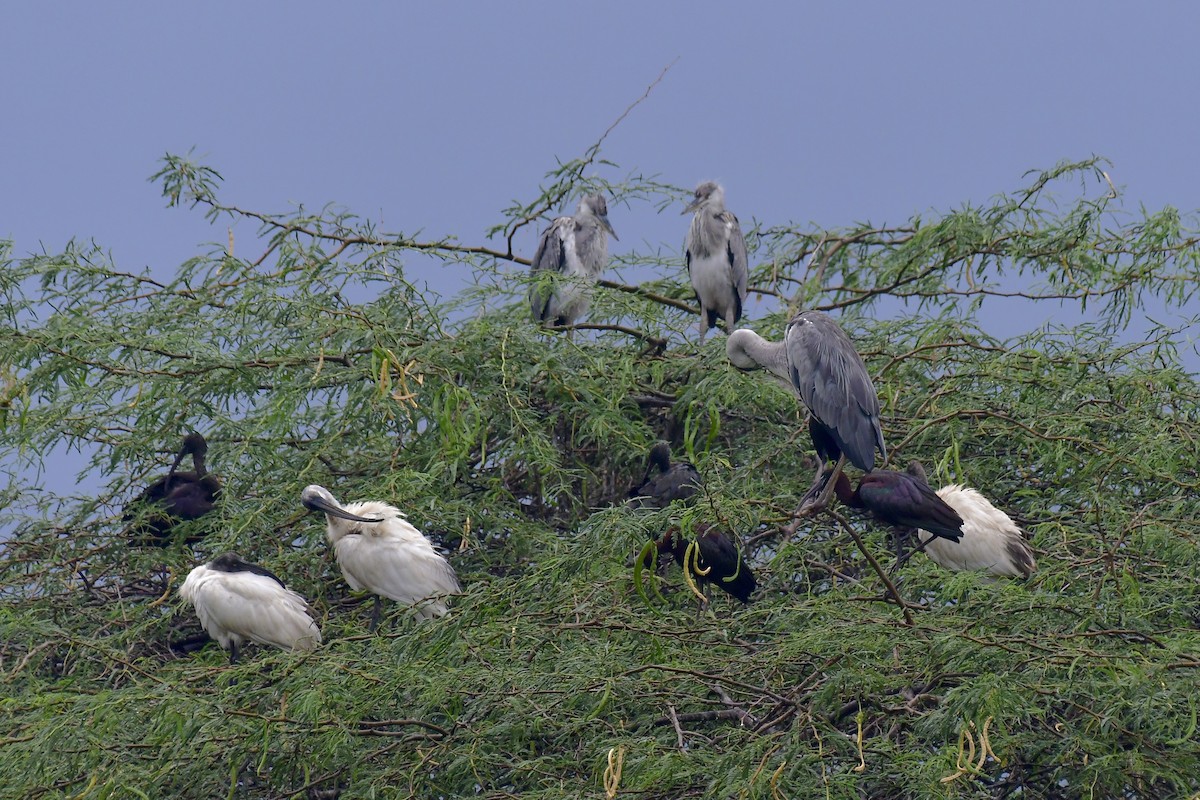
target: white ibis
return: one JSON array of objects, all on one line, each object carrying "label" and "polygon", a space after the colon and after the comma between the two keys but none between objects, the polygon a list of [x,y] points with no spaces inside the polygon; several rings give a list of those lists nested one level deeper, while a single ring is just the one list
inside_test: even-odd
[{"label": "white ibis", "polygon": [[288,649],[310,651],[322,642],[320,631],[304,598],[286,587],[278,577],[263,567],[245,561],[233,553],[226,553],[207,563],[193,568],[178,591],[181,597],[192,603],[205,631],[230,653],[230,664],[236,662],[241,645],[248,641]]},{"label": "white ibis", "polygon": [[405,519],[405,515],[392,505],[378,501],[365,501],[342,506],[326,488],[310,484],[302,491],[301,502],[306,508],[324,513],[327,523],[327,540],[333,547],[345,580],[352,590],[366,590],[376,595],[371,628],[378,626],[382,605],[381,596],[409,605],[417,619],[430,619],[447,613],[447,596],[461,592],[454,570],[445,558],[435,550],[430,540]]}]

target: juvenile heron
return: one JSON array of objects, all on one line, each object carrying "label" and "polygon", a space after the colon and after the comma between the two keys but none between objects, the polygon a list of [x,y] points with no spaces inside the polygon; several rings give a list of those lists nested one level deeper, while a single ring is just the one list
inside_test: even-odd
[{"label": "juvenile heron", "polygon": [[664,508],[677,499],[687,499],[695,495],[701,488],[701,479],[695,467],[688,461],[671,461],[669,444],[665,442],[657,442],[649,452],[646,471],[640,483],[628,492],[629,504],[635,507]]},{"label": "juvenile heron", "polygon": [[323,640],[305,599],[286,587],[278,577],[263,567],[249,563],[230,551],[192,570],[180,588],[179,594],[193,605],[204,630],[230,653],[230,664],[236,662],[241,645],[248,641],[294,650],[313,650]]},{"label": "juvenile heron", "polygon": [[704,586],[707,598],[708,586],[715,585],[744,603],[750,603],[750,596],[756,587],[756,580],[741,551],[731,535],[703,522],[695,525],[695,561],[691,565],[687,563],[689,541],[677,527],[670,528],[657,543],[657,550],[660,555],[670,553],[681,568],[687,570],[694,580]]},{"label": "juvenile heron", "polygon": [[[192,431],[184,437],[182,446],[167,474],[155,480],[127,506],[123,519],[127,521],[141,519],[131,528],[134,543],[163,547],[171,543],[171,531],[179,521],[197,519],[212,511],[220,493],[220,483],[215,476],[208,474],[205,465],[207,442],[201,434]],[[194,471],[178,471],[179,464],[188,454],[192,456]],[[202,535],[190,535],[186,540],[189,545],[201,541]]]},{"label": "juvenile heron", "polygon": [[727,332],[732,332],[741,317],[747,292],[748,262],[745,242],[737,217],[724,207],[724,190],[718,183],[707,181],[696,186],[693,200],[682,213],[695,212],[685,240],[685,260],[697,301],[701,307],[700,342],[704,341],[708,329],[715,327],[718,318],[725,320]]},{"label": "juvenile heron", "polygon": [[834,489],[840,501],[849,507],[870,510],[876,519],[888,525],[911,528],[923,528],[928,536],[955,543],[964,537],[964,519],[928,485],[922,476],[882,469],[865,474],[861,479],[857,488],[852,488],[849,480],[844,473],[838,475]]},{"label": "juvenile heron", "polygon": [[531,288],[529,297],[534,320],[540,324],[560,326],[573,325],[589,308],[591,287],[608,264],[607,235],[618,238],[608,219],[606,199],[600,194],[590,194],[581,198],[576,215],[556,218],[543,233],[531,265],[531,273],[534,278],[549,270],[562,278],[552,287],[540,281]]},{"label": "juvenile heron", "polygon": [[[919,540],[927,555],[941,567],[955,571],[970,570],[984,570],[992,576],[1029,577],[1037,568],[1033,552],[1019,528],[1007,514],[997,508],[975,489],[952,483],[939,489],[935,493],[963,519],[961,541],[954,543],[930,536],[931,532],[925,524],[916,525]],[[925,481],[925,471],[919,461],[910,461],[907,472]]]},{"label": "juvenile heron", "polygon": [[429,539],[407,521],[398,509],[384,502],[368,501],[341,505],[326,488],[311,484],[302,491],[301,502],[307,509],[324,512],[327,523],[327,540],[334,547],[336,559],[351,590],[367,590],[375,595],[371,629],[377,628],[382,608],[382,596],[410,606],[417,619],[428,619],[448,613],[446,597],[461,591],[453,567],[435,550]]},{"label": "juvenile heron", "polygon": [[791,389],[810,412],[809,431],[818,459],[818,472],[813,484],[802,500],[799,513],[810,513],[827,507],[837,478],[847,460],[868,474],[874,467],[876,449],[886,461],[886,449],[879,420],[879,404],[877,394],[865,365],[850,339],[832,318],[816,310],[797,313],[788,324],[782,342],[769,342],[750,329],[739,329],[730,334],[726,344],[727,357],[740,370],[765,369]]}]

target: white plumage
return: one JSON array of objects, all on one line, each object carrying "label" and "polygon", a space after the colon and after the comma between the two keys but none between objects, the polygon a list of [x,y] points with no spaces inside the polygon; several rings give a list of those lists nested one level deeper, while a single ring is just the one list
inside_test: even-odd
[{"label": "white plumage", "polygon": [[957,512],[963,520],[961,540],[957,543],[941,538],[935,538],[927,531],[918,529],[918,538],[928,556],[938,565],[951,570],[985,570],[994,576],[1027,577],[1037,569],[1033,554],[1020,529],[1007,514],[997,508],[975,489],[951,483],[937,490],[937,495]]},{"label": "white plumage", "polygon": [[376,595],[376,613],[374,622],[378,622],[379,596],[386,597],[412,607],[413,614],[420,619],[428,619],[448,613],[446,597],[461,591],[454,570],[445,558],[435,550],[430,540],[406,520],[396,507],[380,501],[357,502],[343,506],[323,487],[311,484],[302,491],[302,502],[307,508],[324,512],[327,522],[327,539],[332,546],[343,575],[352,590],[368,590]]},{"label": "white plumage", "polygon": [[286,588],[278,577],[260,566],[248,563],[233,553],[225,553],[207,564],[198,566],[191,571],[179,590],[179,594],[193,605],[204,630],[224,648],[230,651],[231,663],[236,661],[240,646],[248,641],[289,649],[312,650],[322,642],[319,628],[310,614],[307,602],[297,593]]}]

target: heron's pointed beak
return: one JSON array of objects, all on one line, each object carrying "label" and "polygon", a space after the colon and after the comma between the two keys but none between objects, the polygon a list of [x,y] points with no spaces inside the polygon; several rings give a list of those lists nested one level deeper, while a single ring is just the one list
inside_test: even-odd
[{"label": "heron's pointed beak", "polygon": [[613,236],[613,239],[619,241],[619,239],[607,217],[608,216],[599,216],[598,218],[609,235]]},{"label": "heron's pointed beak", "polygon": [[336,504],[327,503],[323,498],[307,498],[302,501],[306,508],[315,511],[319,511],[328,515],[351,521],[370,523],[375,523],[382,522],[383,518],[369,518],[358,516],[346,511]]},{"label": "heron's pointed beak", "polygon": [[695,199],[687,205],[680,215],[686,215],[686,214],[695,212],[699,207],[702,201],[699,199]]}]

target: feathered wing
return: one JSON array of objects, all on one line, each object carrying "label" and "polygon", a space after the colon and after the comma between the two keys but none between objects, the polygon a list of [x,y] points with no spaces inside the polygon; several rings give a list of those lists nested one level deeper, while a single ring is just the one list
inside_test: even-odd
[{"label": "feathered wing", "polygon": [[[926,554],[942,567],[953,570],[967,570],[982,569],[993,575],[1012,577],[1027,577],[1037,569],[1034,556],[1020,529],[1007,514],[998,509],[979,492],[968,487],[952,484],[938,489],[937,494],[964,519],[962,540],[959,544],[949,546],[935,538],[925,545]],[[919,530],[918,535],[922,542],[930,537],[927,531]]]},{"label": "feathered wing", "polygon": [[299,595],[268,576],[246,571],[229,573],[198,566],[189,576],[180,590],[180,595],[192,602],[204,629],[224,647],[247,640],[287,649],[312,650],[322,641],[318,626],[309,613],[307,602]]},{"label": "feathered wing", "polygon": [[700,569],[712,567],[711,573],[706,576],[707,580],[743,602],[749,602],[749,598],[756,587],[756,580],[740,549],[728,535],[715,529],[709,529],[696,538],[700,554]]},{"label": "feathered wing", "polygon": [[460,589],[454,570],[419,531],[406,521],[398,518],[370,528],[387,527],[386,531],[368,530],[359,535],[347,536],[335,542],[336,557],[348,584],[355,590],[365,589],[381,596],[409,605],[415,605],[414,611],[421,619],[445,614],[448,609],[444,596],[458,593]]},{"label": "feathered wing", "polygon": [[796,315],[786,329],[784,343],[792,383],[815,419],[828,430],[840,449],[854,465],[866,471],[874,468],[876,448],[886,459],[886,450],[879,421],[879,404],[876,392],[865,365],[848,336],[831,318],[820,312],[808,311]]},{"label": "feathered wing", "polygon": [[727,227],[729,235],[727,250],[736,305],[734,316],[735,321],[739,320],[742,315],[748,288],[748,260],[746,244],[740,225],[736,217],[732,212],[724,211],[721,216]]},{"label": "feathered wing", "polygon": [[[567,239],[574,226],[574,220],[569,217],[561,217],[554,220],[550,226],[543,232],[531,264],[531,275],[536,278],[541,272],[552,271],[558,274],[565,274],[568,268],[567,257]],[[531,308],[535,321],[543,323],[554,320],[557,315],[554,291],[547,287],[535,285],[530,290]]]},{"label": "feathered wing", "polygon": [[864,507],[872,511],[876,517],[889,524],[912,528],[922,528],[936,536],[956,542],[963,536],[963,518],[923,481],[910,475],[889,470],[877,470],[863,476],[858,487],[858,497]]}]

